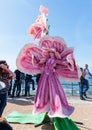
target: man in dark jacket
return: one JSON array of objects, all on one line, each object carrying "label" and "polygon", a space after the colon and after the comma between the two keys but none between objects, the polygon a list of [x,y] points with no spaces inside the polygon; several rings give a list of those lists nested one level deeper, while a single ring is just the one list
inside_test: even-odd
[{"label": "man in dark jacket", "polygon": [[[16,95],[18,97],[20,96],[20,93],[21,93],[21,72],[18,69],[15,70],[15,72],[14,72],[16,77],[15,77],[14,86],[13,86],[12,94],[11,97],[14,97],[15,94],[15,90],[16,90]],[[17,90],[16,89],[17,89]]]}]

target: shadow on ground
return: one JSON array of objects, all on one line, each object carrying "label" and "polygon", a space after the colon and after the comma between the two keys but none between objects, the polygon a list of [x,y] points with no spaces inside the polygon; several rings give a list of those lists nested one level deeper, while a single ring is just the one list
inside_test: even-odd
[{"label": "shadow on ground", "polygon": [[26,98],[28,97],[23,97],[19,98],[21,97],[17,98],[18,97],[12,98],[8,98],[8,102],[14,104],[26,106],[24,105],[33,105],[34,103],[34,96],[29,96],[31,97]]}]

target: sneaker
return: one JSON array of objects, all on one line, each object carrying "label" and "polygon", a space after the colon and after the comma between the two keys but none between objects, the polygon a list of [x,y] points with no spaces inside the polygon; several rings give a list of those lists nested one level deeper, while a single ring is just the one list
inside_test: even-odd
[{"label": "sneaker", "polygon": [[83,97],[80,97],[81,100],[87,100]]},{"label": "sneaker", "polygon": [[84,92],[84,96],[87,98],[86,92],[85,94]]}]

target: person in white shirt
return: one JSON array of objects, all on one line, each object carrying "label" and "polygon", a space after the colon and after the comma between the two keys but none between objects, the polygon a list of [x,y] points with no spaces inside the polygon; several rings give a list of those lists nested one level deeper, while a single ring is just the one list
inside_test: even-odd
[{"label": "person in white shirt", "polygon": [[84,92],[84,96],[87,98],[86,92],[88,91],[89,87],[89,77],[92,76],[92,75],[89,70],[88,68],[88,64],[85,64],[84,72],[85,76],[86,84]]}]

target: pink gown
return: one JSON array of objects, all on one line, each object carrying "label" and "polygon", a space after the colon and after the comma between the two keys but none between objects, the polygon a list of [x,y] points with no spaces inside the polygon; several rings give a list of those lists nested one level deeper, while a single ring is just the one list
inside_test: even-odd
[{"label": "pink gown", "polygon": [[33,113],[37,113],[48,112],[50,118],[51,117],[61,117],[63,118],[69,116],[73,112],[74,108],[68,104],[64,91],[55,71],[56,61],[54,58],[49,58],[47,62],[46,63],[45,69],[41,76],[37,89],[35,100],[34,106]]},{"label": "pink gown", "polygon": [[[25,45],[18,55],[16,63],[18,69],[22,72],[33,75],[36,74],[41,73],[41,78],[40,78],[36,93],[36,94],[33,111],[32,113],[37,114],[45,112],[48,112],[49,116],[52,117],[60,117],[62,118],[70,116],[73,113],[74,107],[73,107],[68,104],[66,96],[62,86],[59,80],[59,76],[60,77],[66,81],[78,81],[79,77],[78,76],[78,69],[75,61],[73,55],[73,49],[67,47],[65,41],[62,39],[63,38],[46,36],[47,37],[42,38],[40,41],[38,45],[33,44],[29,44]],[[55,55],[55,58],[50,58],[49,56],[49,52],[50,52],[53,51]]]}]

